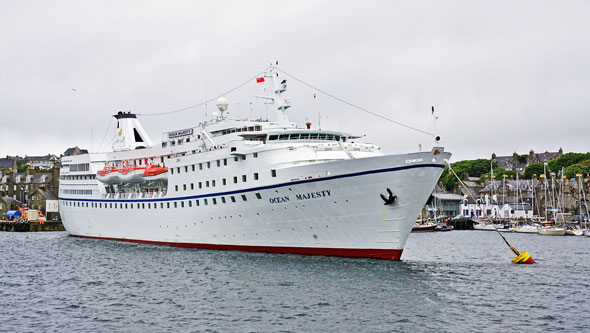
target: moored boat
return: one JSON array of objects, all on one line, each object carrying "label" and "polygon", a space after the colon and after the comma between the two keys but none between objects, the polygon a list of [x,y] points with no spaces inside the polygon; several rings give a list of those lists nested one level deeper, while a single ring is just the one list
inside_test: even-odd
[{"label": "moored boat", "polygon": [[437,225],[437,224],[431,222],[427,222],[425,223],[415,223],[412,229],[412,232],[426,232],[433,231]]}]

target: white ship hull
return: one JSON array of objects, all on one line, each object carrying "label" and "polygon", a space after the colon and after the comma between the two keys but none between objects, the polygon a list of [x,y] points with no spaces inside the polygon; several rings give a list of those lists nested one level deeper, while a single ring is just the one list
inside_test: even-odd
[{"label": "white ship hull", "polygon": [[[71,235],[77,236],[189,247],[287,253],[330,255],[353,257],[369,257],[399,260],[417,215],[429,196],[444,167],[443,160],[451,155],[445,152],[436,156],[429,152],[412,154],[383,156],[308,165],[281,170],[281,179],[274,178],[275,182],[242,189],[154,199],[92,199],[60,198],[61,212],[64,226]],[[388,187],[398,199],[391,205],[385,205],[379,194],[387,194]],[[436,159],[431,163],[408,163],[408,159],[429,161]],[[300,179],[302,175],[321,175],[310,179]],[[230,196],[234,196],[237,202],[231,202]],[[263,199],[256,199],[257,192]],[[203,205],[206,198],[209,205]],[[214,198],[218,204],[211,204]],[[248,200],[243,202],[242,195]]]}]

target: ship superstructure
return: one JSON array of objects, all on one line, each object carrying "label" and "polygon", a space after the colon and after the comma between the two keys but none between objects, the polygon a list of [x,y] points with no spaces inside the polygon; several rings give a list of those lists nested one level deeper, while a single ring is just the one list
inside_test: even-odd
[{"label": "ship superstructure", "polygon": [[288,121],[287,112],[291,102],[282,95],[286,90],[286,80],[279,81],[277,73],[272,67],[266,75],[275,90],[272,99],[276,112],[274,121],[231,119],[225,116],[228,101],[222,98],[218,102],[219,113],[214,113],[211,119],[198,125],[164,133],[159,143],[154,145],[135,114],[120,112],[114,116],[117,120],[117,133],[112,152],[62,157],[59,202],[63,223],[70,235],[76,236],[200,248],[381,258],[399,260],[415,219],[431,192],[444,167],[444,160],[451,156],[441,147],[434,147],[431,151],[394,155],[384,155],[379,146],[355,142],[359,137],[348,133],[299,127]]}]

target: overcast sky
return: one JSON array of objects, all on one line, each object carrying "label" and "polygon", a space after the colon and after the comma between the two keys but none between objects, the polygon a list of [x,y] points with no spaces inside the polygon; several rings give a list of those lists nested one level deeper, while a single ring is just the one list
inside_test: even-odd
[{"label": "overcast sky", "polygon": [[[434,104],[438,115],[437,129],[447,150],[454,153],[453,160],[490,157],[493,151],[499,155],[556,150],[590,152],[590,1],[174,1],[6,1],[0,1],[0,156],[58,154],[73,146],[104,151],[114,134],[112,114],[122,110],[145,114],[181,109],[215,96],[243,82],[277,59],[283,70],[349,102],[417,128],[428,130],[431,122],[430,107]],[[365,141],[381,145],[387,153],[417,151],[419,143],[431,147],[431,138],[364,113],[291,80],[287,94],[293,98],[289,118],[301,126],[309,119],[315,128],[321,115],[321,127],[366,135]],[[159,141],[161,133],[198,124],[216,109],[214,104],[169,116],[140,117],[153,141]],[[271,115],[261,101],[251,96],[262,93],[262,85],[251,82],[238,91],[225,96],[230,100],[230,116],[266,117]]]}]

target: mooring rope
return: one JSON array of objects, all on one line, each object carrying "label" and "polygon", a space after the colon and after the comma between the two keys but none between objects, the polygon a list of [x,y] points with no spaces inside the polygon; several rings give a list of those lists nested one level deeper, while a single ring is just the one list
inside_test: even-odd
[{"label": "mooring rope", "polygon": [[516,248],[512,246],[500,232],[493,222],[493,221],[486,213],[484,209],[482,209],[481,204],[476,200],[467,187],[463,182],[458,176],[452,168],[448,160],[445,159],[444,161],[447,166],[448,166],[449,170],[456,178],[459,182],[465,189],[468,195],[473,199],[477,206],[482,212],[485,218],[486,217],[490,222],[490,223],[498,234],[512,251],[514,253],[518,256],[520,253]]}]

